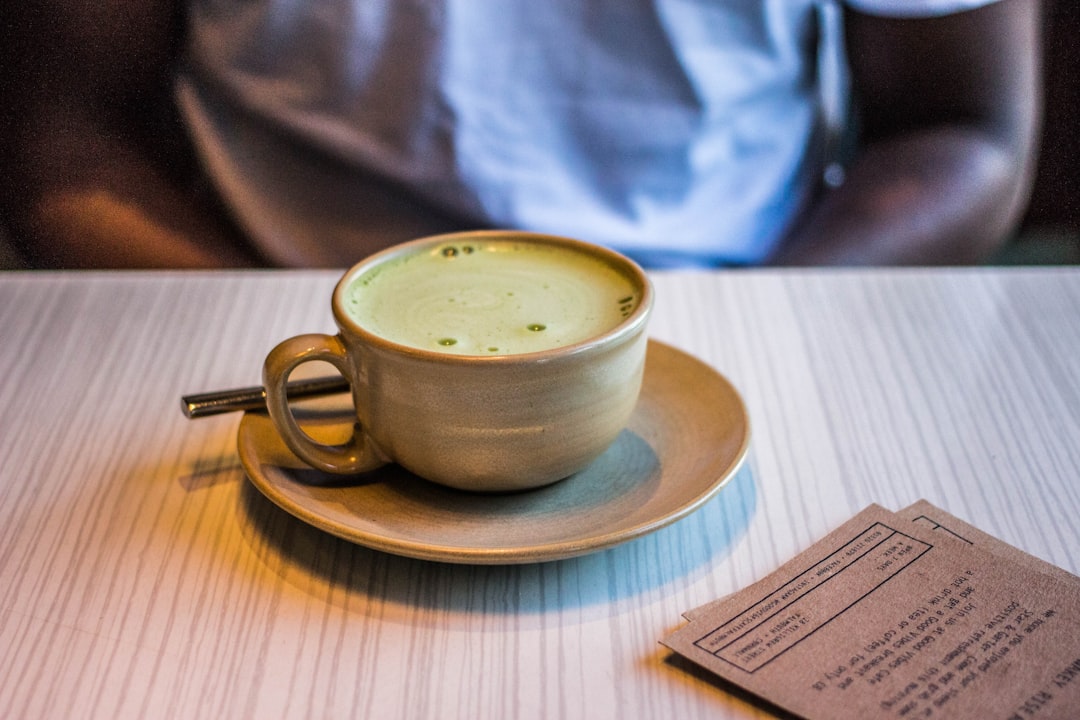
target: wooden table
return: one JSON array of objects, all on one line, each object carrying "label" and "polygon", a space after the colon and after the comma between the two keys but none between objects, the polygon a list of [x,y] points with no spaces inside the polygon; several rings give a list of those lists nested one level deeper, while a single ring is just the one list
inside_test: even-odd
[{"label": "wooden table", "polygon": [[332,331],[328,300],[337,272],[0,274],[0,686],[0,717],[370,718],[708,718],[769,716],[750,701],[672,662],[657,640],[682,623],[681,613],[758,580],[872,501],[897,509],[922,497],[1041,558],[1078,573],[1080,530],[1080,271],[1073,269],[962,270],[770,271],[654,274],[658,300],[651,335],[705,361],[731,379],[746,399],[754,433],[748,461],[721,494],[689,517],[644,538],[582,557],[534,565],[476,566],[424,562],[369,550],[317,531],[271,504],[246,481],[236,454],[237,416],[187,421],[178,408],[183,393],[257,383],[263,355],[280,339],[302,331]]}]

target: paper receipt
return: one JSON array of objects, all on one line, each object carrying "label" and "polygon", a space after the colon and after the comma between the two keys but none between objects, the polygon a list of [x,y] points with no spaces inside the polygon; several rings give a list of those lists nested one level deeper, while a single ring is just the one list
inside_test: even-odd
[{"label": "paper receipt", "polygon": [[874,504],[768,577],[743,590],[685,614],[690,622],[661,642],[675,652],[781,708],[806,718],[963,718],[1043,719],[1080,717],[1080,579],[1001,542],[923,501],[897,514]]}]

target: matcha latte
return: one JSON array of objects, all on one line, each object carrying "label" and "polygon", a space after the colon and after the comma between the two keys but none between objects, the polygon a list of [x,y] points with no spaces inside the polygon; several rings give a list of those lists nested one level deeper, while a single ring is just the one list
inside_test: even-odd
[{"label": "matcha latte", "polygon": [[[351,267],[336,284],[331,303],[338,334],[307,333],[283,340],[267,356],[263,370],[267,408],[277,433],[296,456],[320,471],[342,474],[367,473],[393,462],[419,477],[454,488],[484,492],[518,491],[547,485],[577,473],[607,450],[626,426],[636,406],[644,374],[653,292],[649,279],[637,265],[614,251],[572,239],[527,232],[489,230],[432,236],[392,246]],[[327,445],[309,436],[293,416],[286,387],[290,374],[303,363],[329,362],[350,382],[356,417],[351,438],[342,444]]]},{"label": "matcha latte", "polygon": [[355,322],[372,333],[399,344],[440,352],[475,356],[531,353],[571,345],[603,334],[617,326],[634,311],[641,299],[636,282],[599,256],[565,246],[517,241],[511,238],[450,242],[379,264],[354,279],[343,296],[343,309]]}]

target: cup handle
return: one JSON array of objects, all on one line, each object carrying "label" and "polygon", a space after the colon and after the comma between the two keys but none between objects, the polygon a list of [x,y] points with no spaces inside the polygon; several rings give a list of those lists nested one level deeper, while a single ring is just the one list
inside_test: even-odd
[{"label": "cup handle", "polygon": [[386,464],[388,460],[374,444],[357,422],[352,436],[345,444],[333,446],[317,442],[300,428],[289,406],[286,391],[286,384],[292,371],[303,362],[324,361],[330,363],[347,379],[352,375],[344,344],[339,336],[307,334],[290,338],[277,345],[267,357],[262,371],[268,412],[278,432],[287,446],[301,459],[317,469],[336,474],[351,474],[367,472]]}]

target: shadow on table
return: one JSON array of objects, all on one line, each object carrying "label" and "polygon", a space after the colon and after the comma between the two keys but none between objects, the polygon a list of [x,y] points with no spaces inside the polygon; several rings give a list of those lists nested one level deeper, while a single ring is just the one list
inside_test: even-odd
[{"label": "shadow on table", "polygon": [[[686,518],[651,534],[603,551],[565,560],[522,565],[471,565],[433,562],[397,556],[359,546],[318,530],[278,508],[249,483],[243,483],[240,502],[241,522],[254,550],[269,567],[294,586],[362,612],[374,601],[385,620],[386,604],[460,614],[510,615],[537,614],[555,610],[603,608],[605,615],[618,612],[620,603],[646,604],[678,592],[678,588],[688,586],[729,555],[748,525],[757,503],[751,463],[747,462],[718,495]],[[408,614],[408,621],[416,622],[415,612]]]}]

